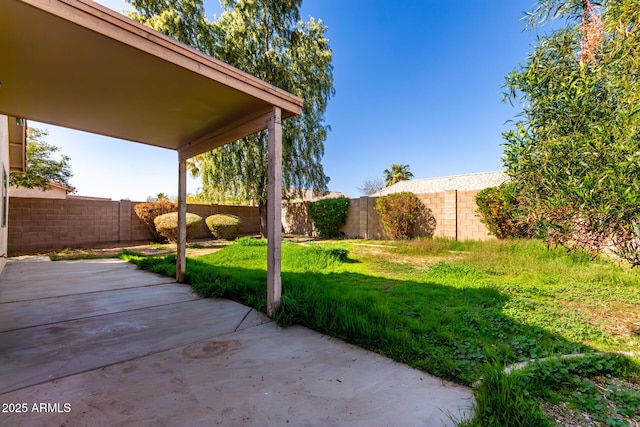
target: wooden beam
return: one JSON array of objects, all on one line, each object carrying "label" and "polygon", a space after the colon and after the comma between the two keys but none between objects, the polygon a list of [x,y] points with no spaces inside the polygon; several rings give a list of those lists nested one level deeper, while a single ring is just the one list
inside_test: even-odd
[{"label": "wooden beam", "polygon": [[281,294],[281,240],[282,224],[281,220],[282,204],[282,139],[281,108],[274,107],[268,122],[268,185],[267,218],[268,255],[267,280],[267,315],[271,318],[280,304]]},{"label": "wooden beam", "polygon": [[219,147],[223,145],[237,140],[267,128],[268,122],[272,116],[272,107],[248,116],[229,125],[197,139],[182,146],[179,150],[180,155],[186,158],[190,158]]},{"label": "wooden beam", "polygon": [[186,270],[186,162],[187,158],[179,155],[178,197],[178,237],[176,263],[176,282],[184,283]]}]

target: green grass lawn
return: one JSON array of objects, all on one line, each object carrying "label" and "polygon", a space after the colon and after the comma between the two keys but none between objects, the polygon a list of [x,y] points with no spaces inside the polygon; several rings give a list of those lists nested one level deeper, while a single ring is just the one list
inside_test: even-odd
[{"label": "green grass lawn", "polygon": [[[601,369],[588,369],[576,362],[556,362],[505,377],[501,372],[504,366],[521,361],[558,355],[602,351],[638,351],[640,342],[640,272],[604,259],[593,260],[584,253],[568,253],[563,248],[551,250],[536,241],[459,242],[433,239],[407,242],[366,241],[356,240],[302,244],[284,242],[282,250],[282,304],[274,318],[283,325],[300,324],[379,353],[427,372],[467,385],[483,378],[499,377],[494,382],[518,391],[509,381],[516,381],[530,398],[516,404],[533,414],[533,418],[517,418],[522,422],[545,425],[545,421],[531,404],[542,398],[557,403],[565,400],[583,410],[588,407],[573,395],[571,383],[599,375],[620,376],[636,380],[637,362],[618,358],[594,358],[587,366],[603,365]],[[265,312],[266,305],[266,243],[260,240],[240,239],[237,243],[215,253],[187,261],[187,280],[199,295],[227,297]],[[175,274],[175,256],[160,258],[131,258],[143,268],[168,275]],[[631,411],[631,416],[640,417],[640,396],[632,394],[621,410]],[[482,395],[477,394],[479,413],[498,404],[492,401],[483,409]],[[485,425],[500,425],[505,419],[484,419],[476,422]],[[603,422],[618,415],[601,410]],[[620,415],[621,424],[610,421],[608,425],[625,425],[625,415]],[[494,387],[483,392],[490,396],[497,391]],[[555,376],[563,379],[551,384],[548,379]]]}]

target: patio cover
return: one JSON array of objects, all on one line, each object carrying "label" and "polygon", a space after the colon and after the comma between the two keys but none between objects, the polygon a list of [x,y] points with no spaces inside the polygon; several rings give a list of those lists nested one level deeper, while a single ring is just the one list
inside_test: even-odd
[{"label": "patio cover", "polygon": [[178,151],[179,169],[179,208],[180,234],[177,262],[177,281],[184,280],[186,236],[186,159],[264,129],[269,129],[269,166],[268,235],[269,239],[268,310],[270,315],[280,299],[281,120],[300,113],[303,101],[299,98],[176,41],[89,0],[1,0],[0,5],[0,113]]}]

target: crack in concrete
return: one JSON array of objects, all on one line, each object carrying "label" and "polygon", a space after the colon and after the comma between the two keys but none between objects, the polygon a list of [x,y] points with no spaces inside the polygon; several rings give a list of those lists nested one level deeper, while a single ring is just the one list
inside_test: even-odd
[{"label": "crack in concrete", "polygon": [[242,324],[244,321],[249,315],[253,309],[254,308],[250,308],[248,312],[244,315],[239,324],[235,327],[234,332],[238,331],[238,329]]}]

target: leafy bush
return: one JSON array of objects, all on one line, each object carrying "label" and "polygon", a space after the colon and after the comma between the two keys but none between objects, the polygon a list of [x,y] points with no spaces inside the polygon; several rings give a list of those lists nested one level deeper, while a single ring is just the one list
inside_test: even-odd
[{"label": "leafy bush", "polygon": [[[158,233],[170,241],[177,242],[178,236],[178,212],[172,212],[165,214],[156,217],[154,221],[155,226]],[[203,219],[198,215],[190,213],[186,213],[187,233],[187,240],[188,240],[194,237],[200,227]]]},{"label": "leafy bush", "polygon": [[241,218],[235,215],[227,214],[218,214],[207,217],[205,221],[207,226],[215,238],[222,239],[232,240],[236,238],[239,227],[242,222]]},{"label": "leafy bush", "polygon": [[322,238],[329,238],[341,236],[339,230],[346,222],[349,205],[349,199],[342,197],[338,198],[325,199],[309,203],[307,206],[308,213],[313,225]]},{"label": "leafy bush", "polygon": [[135,204],[134,210],[136,214],[145,224],[154,237],[154,240],[161,241],[166,240],[158,233],[154,222],[155,218],[161,215],[172,212],[177,212],[177,204],[166,200],[160,200],[158,201],[141,203]]},{"label": "leafy bush", "polygon": [[532,237],[535,227],[533,221],[521,215],[520,209],[523,202],[517,194],[517,190],[514,183],[504,183],[497,187],[486,188],[480,191],[476,196],[477,211],[481,220],[485,225],[491,234],[500,239],[519,237]]},{"label": "leafy bush", "polygon": [[376,202],[375,210],[379,215],[385,230],[388,236],[393,239],[408,239],[415,236],[416,227],[421,217],[424,216],[425,207],[415,194],[408,192],[401,192],[379,197]]}]

